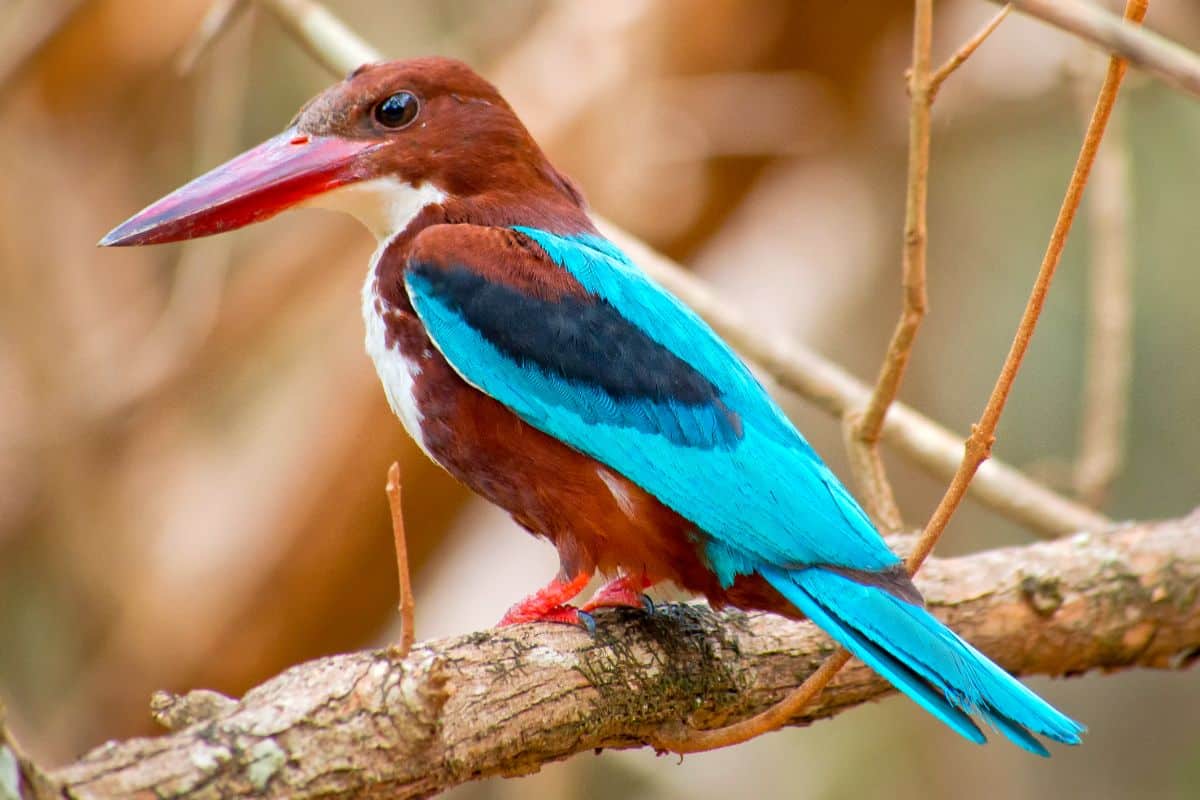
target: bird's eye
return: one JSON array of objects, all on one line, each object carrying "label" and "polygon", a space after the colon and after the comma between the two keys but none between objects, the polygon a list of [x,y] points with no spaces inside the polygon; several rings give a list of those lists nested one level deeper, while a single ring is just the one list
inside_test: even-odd
[{"label": "bird's eye", "polygon": [[396,129],[403,128],[412,122],[418,114],[419,104],[415,95],[405,90],[394,94],[382,101],[375,107],[374,114],[376,120],[385,127]]}]

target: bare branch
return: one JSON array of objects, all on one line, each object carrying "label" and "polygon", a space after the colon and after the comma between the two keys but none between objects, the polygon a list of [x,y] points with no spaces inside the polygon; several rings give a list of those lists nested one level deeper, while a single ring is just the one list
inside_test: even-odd
[{"label": "bare branch", "polygon": [[[842,433],[851,473],[854,477],[859,498],[868,514],[880,530],[887,532],[895,532],[903,529],[903,518],[887,475],[878,441],[867,443],[862,438],[863,412],[851,411],[842,418]],[[868,407],[874,404],[879,395],[879,385],[877,384]],[[887,371],[887,363],[894,363],[892,350],[889,348],[884,367]]]},{"label": "bare branch", "polygon": [[[1060,28],[1123,58],[1132,65],[1155,76],[1172,87],[1200,97],[1200,56],[1184,47],[1148,30],[1143,29],[1086,0],[1012,0],[1011,4],[1014,9]],[[990,0],[999,4],[1006,0]]]},{"label": "bare branch", "polygon": [[912,354],[915,338],[927,309],[926,272],[927,248],[927,205],[932,106],[934,95],[931,79],[933,0],[915,0],[912,58],[908,76],[909,112],[908,167],[905,198],[905,220],[902,253],[902,310],[889,344],[871,397],[861,416],[856,413],[847,416],[851,459],[869,512],[881,527],[890,532],[899,531],[902,520],[878,447],[882,428],[889,408],[895,400]]},{"label": "bare branch", "polygon": [[[928,523],[917,549],[909,560],[910,571],[915,569],[930,552],[964,497],[979,466],[990,456],[996,429],[1040,316],[1051,283],[1058,265],[1127,68],[1127,62],[1113,55],[1100,92],[1049,243],[1014,339],[989,399],[965,446],[962,462],[951,483]],[[1138,24],[1145,18],[1148,0],[1127,0],[1125,15],[1128,19]]]},{"label": "bare branch", "polygon": [[995,31],[1011,11],[1012,5],[1005,4],[998,13],[973,36],[962,45],[951,57],[931,74],[929,80],[930,93],[935,96],[948,77],[965,63],[991,34]]},{"label": "bare branch", "polygon": [[[534,772],[544,763],[603,747],[640,747],[683,718],[695,726],[716,726],[770,706],[820,666],[833,647],[815,627],[766,614],[714,613],[698,607],[672,606],[651,617],[627,611],[600,614],[595,638],[568,626],[530,625],[424,643],[401,661],[384,650],[331,657],[300,665],[248,693],[237,705],[170,735],[108,744],[51,774],[63,792],[77,798],[186,797],[422,797],[476,778]],[[1195,663],[1200,648],[1200,521],[1200,512],[1184,519],[945,560],[931,559],[917,581],[936,614],[1006,668],[1017,673],[1058,675],[1139,666],[1174,669]],[[819,719],[890,692],[887,682],[857,662],[843,672],[794,725]]]},{"label": "bare branch", "polygon": [[908,72],[908,90],[910,99],[908,158],[902,264],[902,310],[870,398],[862,412],[852,412],[843,417],[843,429],[852,468],[856,476],[866,508],[883,530],[898,531],[903,523],[883,462],[879,446],[885,419],[897,396],[912,353],[916,335],[927,312],[926,270],[927,254],[927,206],[932,106],[942,83],[970,57],[1007,16],[1010,7],[1006,6],[935,71],[931,66],[933,8],[931,0],[917,0],[915,7],[911,66]]},{"label": "bare branch", "polygon": [[393,462],[388,471],[385,489],[390,507],[397,564],[399,602],[398,607],[401,619],[401,639],[394,649],[394,655],[399,658],[406,657],[411,650],[415,639],[415,602],[411,584],[405,528],[402,504],[400,462]]},{"label": "bare branch", "polygon": [[155,692],[150,701],[151,717],[165,729],[172,731],[180,730],[200,722],[215,718],[224,712],[228,711],[236,704],[235,700],[215,691],[201,689],[192,691],[182,695],[162,690]]}]

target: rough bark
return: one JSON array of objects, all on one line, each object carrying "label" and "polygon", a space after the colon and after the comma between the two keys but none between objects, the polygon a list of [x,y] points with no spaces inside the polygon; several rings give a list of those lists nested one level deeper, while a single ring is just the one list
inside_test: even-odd
[{"label": "rough bark", "polygon": [[[642,747],[663,724],[683,718],[700,727],[716,726],[763,709],[806,678],[834,648],[815,627],[763,614],[717,613],[696,606],[669,606],[648,617],[636,611],[601,614],[594,637],[572,628],[549,625],[523,626],[419,644],[403,661],[382,650],[328,657],[294,667],[248,693],[240,702],[224,702],[207,692],[181,698],[156,697],[158,719],[180,728],[162,737],[110,743],[49,774],[52,795],[80,798],[171,797],[423,797],[478,777],[532,773],[543,764],[591,749]],[[936,613],[1006,668],[1018,674],[1073,675],[1096,669],[1188,667],[1200,653],[1200,519],[1200,512],[1182,520],[1144,525],[928,563],[917,581]],[[857,661],[847,669],[794,724],[806,724],[887,693],[889,685]]]}]

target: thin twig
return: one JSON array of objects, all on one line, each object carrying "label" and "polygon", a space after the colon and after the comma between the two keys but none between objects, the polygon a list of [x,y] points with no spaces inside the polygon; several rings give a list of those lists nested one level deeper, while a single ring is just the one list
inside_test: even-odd
[{"label": "thin twig", "polygon": [[926,274],[927,235],[927,203],[932,100],[931,81],[932,20],[933,14],[932,0],[915,0],[912,58],[908,81],[910,100],[908,157],[902,266],[903,308],[885,356],[872,396],[861,416],[853,414],[846,416],[851,458],[868,511],[885,531],[898,531],[902,525],[902,519],[885,471],[878,445],[883,424],[888,409],[895,399],[911,356],[916,335],[927,309]]},{"label": "thin twig", "polygon": [[[1200,55],[1151,31],[1142,28],[1093,3],[1082,0],[1010,0],[1014,9],[1052,25],[1099,46],[1105,50],[1124,59],[1131,65],[1153,75],[1174,88],[1200,97]],[[990,0],[996,4],[1006,0]]]},{"label": "thin twig", "polygon": [[883,423],[899,392],[918,331],[930,304],[925,289],[925,264],[928,253],[929,161],[930,119],[937,91],[950,75],[967,61],[1008,15],[1009,7],[1005,5],[1001,11],[968,40],[937,71],[931,71],[930,60],[934,30],[932,5],[917,1],[913,22],[912,65],[908,73],[908,178],[905,199],[904,247],[901,252],[901,286],[904,303],[870,399],[861,413],[855,410],[841,418],[851,467],[867,510],[880,528],[887,531],[901,530],[903,523],[880,449]]},{"label": "thin twig", "polygon": [[668,732],[657,736],[649,742],[657,751],[683,754],[709,751],[739,744],[784,727],[809,705],[851,659],[850,651],[840,647],[822,663],[820,667],[806,678],[802,684],[776,704],[754,716],[719,728],[704,730],[690,729],[681,724]]},{"label": "thin twig", "polygon": [[[1131,281],[1129,158],[1123,114],[1116,109],[1104,146],[1098,155],[1087,199],[1090,237],[1087,338],[1079,450],[1074,471],[1074,487],[1078,495],[1092,507],[1101,507],[1124,461],[1126,429],[1132,361],[1132,320],[1134,312]],[[1091,74],[1089,69],[1080,76]]]},{"label": "thin twig", "polygon": [[931,102],[947,78],[965,62],[999,26],[1012,10],[1012,5],[1005,4],[999,12],[972,37],[968,40],[944,63],[929,76],[928,89]]},{"label": "thin twig", "polygon": [[[1127,66],[1121,58],[1113,57],[1090,123],[1040,270],[1010,350],[984,411],[966,443],[964,455],[959,469],[905,564],[910,574],[915,574],[933,549],[960,503],[978,467],[988,457],[995,438],[995,430],[1036,326],[1052,279],[1059,262]],[[841,648],[797,689],[776,706],[751,718],[722,728],[688,732],[655,745],[676,752],[700,752],[740,743],[777,729],[801,711],[851,658],[849,652]],[[1126,17],[1139,23],[1146,16],[1147,0],[1127,0]],[[917,0],[917,18],[922,18],[921,7],[932,0]]]},{"label": "thin twig", "polygon": [[404,658],[411,651],[415,638],[415,599],[412,591],[405,529],[402,506],[400,467],[399,462],[393,462],[387,473],[386,493],[389,501],[396,554],[399,586],[399,609],[401,620],[401,635],[399,643],[393,647],[393,654],[399,658]]},{"label": "thin twig", "polygon": [[[990,454],[999,420],[1034,331],[1078,208],[1128,65],[1123,58],[1112,56],[1110,60],[1105,80],[1098,96],[1090,122],[1040,269],[1017,332],[998,379],[978,423],[974,425],[965,445],[963,460],[945,495],[935,510],[915,551],[910,555],[909,564],[915,569],[929,553],[960,503],[977,469]],[[1125,18],[1139,25],[1147,12],[1148,0],[1127,0]]]},{"label": "thin twig", "polygon": [[851,473],[855,479],[859,498],[868,514],[880,530],[887,532],[895,532],[903,529],[903,519],[885,468],[878,442],[869,445],[861,439],[859,432],[863,416],[859,411],[850,411],[841,419],[841,428]]},{"label": "thin twig", "polygon": [[910,100],[908,166],[902,270],[903,307],[887,351],[873,392],[863,411],[846,414],[843,418],[843,429],[851,465],[868,511],[882,529],[894,532],[902,527],[902,520],[882,459],[879,444],[886,417],[897,396],[912,353],[916,335],[927,311],[926,273],[927,253],[927,204],[932,104],[942,83],[970,57],[1007,16],[1009,7],[1004,8],[962,46],[937,71],[931,71],[932,5],[918,1],[914,18],[913,54],[908,81]]}]

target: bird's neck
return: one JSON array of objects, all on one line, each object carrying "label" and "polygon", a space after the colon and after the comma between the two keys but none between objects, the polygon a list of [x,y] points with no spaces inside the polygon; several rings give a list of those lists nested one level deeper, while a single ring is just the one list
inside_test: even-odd
[{"label": "bird's neck", "polygon": [[454,194],[445,190],[434,180],[414,184],[390,175],[355,183],[318,196],[309,202],[310,206],[346,212],[358,219],[374,234],[381,245],[404,245],[426,227],[437,224],[470,224],[492,226],[526,225],[564,234],[596,231],[586,212],[583,199],[572,183],[547,165],[547,169],[536,181],[468,194]]}]

